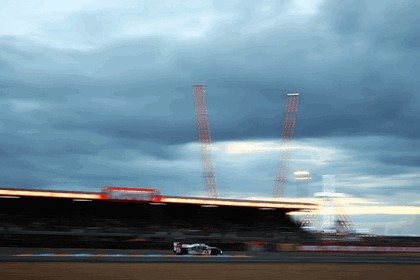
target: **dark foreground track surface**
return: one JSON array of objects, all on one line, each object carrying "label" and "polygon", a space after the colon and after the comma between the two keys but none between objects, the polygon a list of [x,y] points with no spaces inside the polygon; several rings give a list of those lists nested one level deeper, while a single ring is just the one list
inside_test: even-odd
[{"label": "dark foreground track surface", "polygon": [[0,248],[0,262],[72,262],[95,263],[201,263],[232,264],[230,263],[250,264],[291,263],[324,263],[347,264],[397,264],[420,265],[420,254],[359,254],[325,253],[270,252],[224,252],[224,255],[218,256],[195,256],[185,255],[181,256],[173,255],[171,251],[145,250],[107,250],[85,249],[59,249],[37,248]]},{"label": "dark foreground track surface", "polygon": [[36,249],[0,248],[0,279],[15,280],[47,280],[51,279],[68,280],[80,279],[99,280],[169,279],[173,280],[198,279],[208,280],[223,279],[257,280],[272,279],[290,280],[337,279],[343,280],[366,279],[395,280],[393,279],[416,280],[420,279],[420,255],[356,255],[309,253],[254,253],[226,252],[225,256],[203,257],[185,257],[172,255],[170,251],[108,250],[46,249]]},{"label": "dark foreground track surface", "polygon": [[148,279],[171,280],[200,279],[204,280],[225,279],[255,280],[274,279],[288,280],[329,279],[352,280],[371,280],[375,279],[386,280],[420,280],[420,266],[399,264],[313,264],[283,263],[267,264],[237,263],[233,264],[223,263],[117,263],[65,263],[57,262],[51,263],[37,262],[35,263],[0,263],[0,279],[15,280],[47,280],[51,279],[68,280],[78,279],[101,280],[121,280]]}]

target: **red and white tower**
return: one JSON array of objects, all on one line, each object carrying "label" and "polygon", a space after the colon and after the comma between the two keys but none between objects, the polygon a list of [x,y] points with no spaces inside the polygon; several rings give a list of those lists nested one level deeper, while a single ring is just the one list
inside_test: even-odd
[{"label": "red and white tower", "polygon": [[280,156],[280,162],[275,181],[273,193],[273,197],[282,197],[284,194],[284,190],[287,179],[288,167],[288,163],[290,155],[290,143],[293,138],[296,121],[296,117],[298,109],[299,101],[299,93],[287,93],[287,99],[284,118],[281,147]]},{"label": "red and white tower", "polygon": [[196,84],[198,85],[194,85],[194,92],[195,104],[197,119],[197,123],[199,138],[201,145],[201,151],[203,166],[203,175],[208,197],[218,197],[217,187],[215,178],[214,165],[212,158],[211,149],[211,139],[209,123],[208,118],[208,112],[206,102],[206,97],[204,87],[204,85],[200,85]]}]

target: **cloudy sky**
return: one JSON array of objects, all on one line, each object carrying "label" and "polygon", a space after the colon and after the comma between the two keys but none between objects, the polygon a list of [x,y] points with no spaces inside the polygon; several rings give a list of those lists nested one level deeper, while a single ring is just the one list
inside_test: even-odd
[{"label": "cloudy sky", "polygon": [[304,187],[290,177],[285,194],[291,198],[302,194],[297,188],[305,188],[308,195],[321,191],[323,174],[335,174],[337,191],[353,197],[349,211],[357,225],[392,234],[420,234],[420,79],[420,1],[335,1],[331,0],[257,1],[133,1],[75,0],[71,1],[39,0],[22,1],[0,0],[0,186],[10,188],[24,188],[97,191],[105,185],[159,188],[163,194],[205,196],[195,116],[192,84],[205,83],[214,150],[214,157],[219,194],[223,197],[271,197],[279,159],[282,125],[286,92],[297,91],[302,93],[290,162],[290,172],[300,169],[310,170],[312,179]]}]

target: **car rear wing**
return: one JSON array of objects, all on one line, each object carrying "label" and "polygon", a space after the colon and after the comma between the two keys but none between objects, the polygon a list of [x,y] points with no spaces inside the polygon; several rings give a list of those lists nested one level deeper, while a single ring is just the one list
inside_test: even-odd
[{"label": "car rear wing", "polygon": [[173,251],[176,252],[178,248],[179,249],[182,248],[182,244],[179,242],[173,242]]}]

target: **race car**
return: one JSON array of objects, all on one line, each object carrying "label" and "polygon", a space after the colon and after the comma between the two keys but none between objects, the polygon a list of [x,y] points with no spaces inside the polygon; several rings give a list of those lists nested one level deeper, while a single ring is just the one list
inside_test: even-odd
[{"label": "race car", "polygon": [[200,243],[190,244],[183,244],[179,242],[174,242],[173,244],[173,248],[174,254],[181,255],[188,255],[186,254],[193,255],[219,255],[223,254],[222,250],[219,248],[215,247],[211,247],[205,244]]}]

